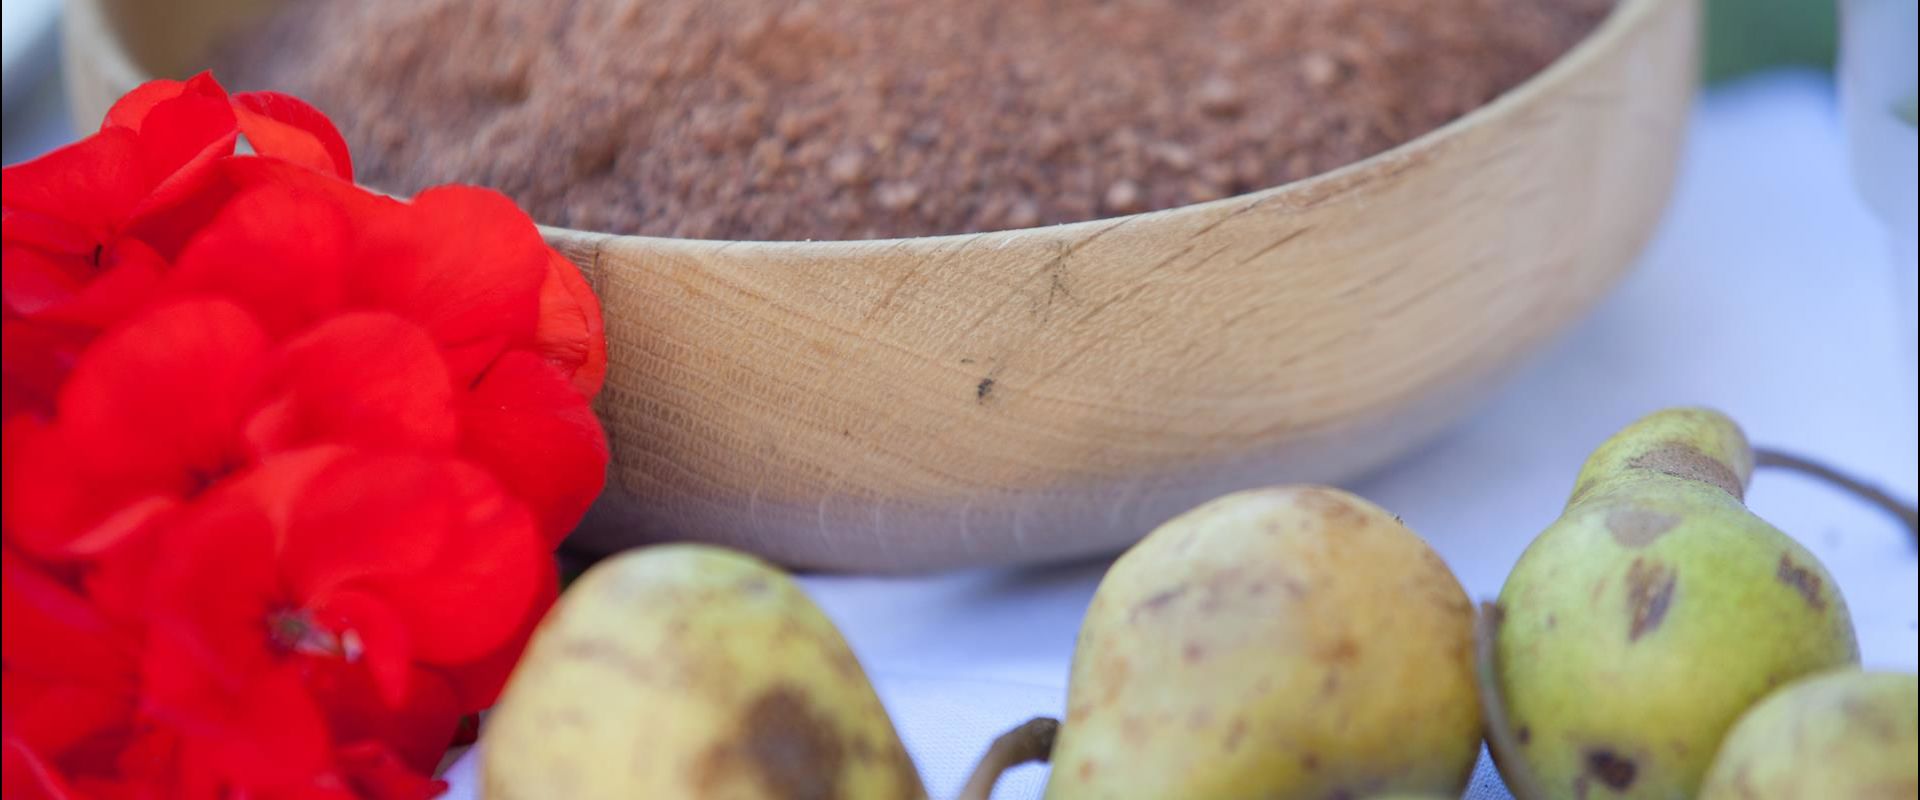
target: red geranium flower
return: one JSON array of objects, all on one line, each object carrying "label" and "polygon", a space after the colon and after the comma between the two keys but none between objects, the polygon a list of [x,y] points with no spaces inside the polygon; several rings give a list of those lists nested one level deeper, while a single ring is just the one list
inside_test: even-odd
[{"label": "red geranium flower", "polygon": [[524,506],[504,493],[484,471],[458,460],[411,455],[371,455],[344,448],[321,448],[279,456],[211,492],[167,529],[157,529],[123,557],[158,563],[143,576],[150,630],[142,672],[151,713],[175,727],[196,748],[216,753],[209,765],[252,787],[307,779],[340,766],[331,762],[331,739],[387,750],[414,772],[430,772],[462,715],[492,702],[492,693],[462,696],[464,670],[510,641],[530,609],[550,602],[552,564]]},{"label": "red geranium flower", "polygon": [[244,133],[257,153],[351,180],[351,167],[344,142],[326,118],[300,100],[270,92],[230,96],[206,73],[187,81],[153,81],[131,92],[110,109],[98,134],[5,170],[6,263],[5,308],[15,316],[89,316],[88,301],[104,302],[100,295],[115,294],[124,301],[148,274],[141,270],[105,282],[130,286],[93,286],[109,273],[118,273],[124,234],[145,219],[193,196],[206,168],[234,152],[237,137]]},{"label": "red geranium flower", "polygon": [[208,168],[234,151],[237,137],[244,133],[258,154],[352,178],[344,140],[319,112],[297,99],[274,93],[228,94],[207,74],[186,81],[153,81],[122,98],[109,112],[97,134],[34,160],[6,168],[0,203],[5,222],[4,325],[9,347],[7,390],[0,413],[9,418],[19,411],[44,411],[63,368],[93,332],[138,303],[162,266],[150,244],[129,233],[145,220],[193,198]]},{"label": "red geranium flower", "polygon": [[[554,543],[570,529],[599,490],[606,462],[605,441],[584,397],[553,365],[530,350],[505,350],[499,339],[468,336],[461,317],[428,318],[437,331],[388,312],[345,312],[301,329],[318,315],[265,300],[254,307],[277,308],[281,314],[263,320],[229,300],[188,300],[162,306],[112,330],[87,350],[60,391],[50,423],[23,417],[8,422],[8,459],[37,467],[6,472],[0,507],[9,536],[42,558],[91,558],[225,474],[273,452],[323,443],[462,453],[486,466],[540,514],[541,528]],[[415,315],[436,308],[427,292],[409,289],[390,274],[365,305],[406,306],[403,299],[379,301],[378,292],[418,292]],[[351,270],[340,271],[297,295],[306,299],[350,292]],[[179,272],[190,280],[204,275],[190,250]],[[536,285],[518,287],[528,312],[537,307]],[[276,345],[270,325],[298,334]],[[217,236],[224,216],[208,229]]]},{"label": "red geranium flower", "polygon": [[[604,481],[607,442],[588,404],[607,370],[598,303],[577,269],[543,243],[532,221],[496,192],[447,186],[402,202],[353,187],[346,145],[323,115],[298,100],[269,92],[229,96],[207,75],[184,82],[154,81],[120,100],[95,136],[5,172],[1,377],[4,381],[0,532],[5,554],[4,728],[0,734],[7,797],[426,798],[442,787],[429,776],[463,718],[491,703],[557,588],[549,551],[577,521]],[[258,155],[233,155],[241,136]]]},{"label": "red geranium flower", "polygon": [[115,626],[81,594],[32,561],[7,548],[0,552],[0,641],[0,689],[6,700],[0,711],[0,756],[5,760],[5,797],[31,797],[42,782],[65,785],[57,776],[63,773],[84,777],[90,765],[105,762],[124,744],[137,710],[137,637]]}]

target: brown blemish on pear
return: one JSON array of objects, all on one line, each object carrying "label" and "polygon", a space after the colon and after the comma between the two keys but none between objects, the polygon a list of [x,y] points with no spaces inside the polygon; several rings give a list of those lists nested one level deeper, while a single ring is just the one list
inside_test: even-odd
[{"label": "brown blemish on pear", "polygon": [[1640,548],[1649,545],[1679,524],[1679,518],[1671,514],[1646,509],[1624,508],[1611,511],[1607,515],[1605,525],[1615,540],[1625,547]]},{"label": "brown blemish on pear", "polygon": [[1777,580],[1795,590],[1803,599],[1808,606],[1817,611],[1825,608],[1826,602],[1822,594],[1824,582],[1813,570],[1794,562],[1790,555],[1782,553],[1775,574]]},{"label": "brown blemish on pear", "polygon": [[1587,759],[1587,773],[1602,784],[1616,792],[1624,792],[1632,786],[1638,771],[1635,761],[1617,754],[1611,750],[1603,748],[1588,750]]},{"label": "brown blemish on pear", "polygon": [[1704,483],[1721,489],[1737,499],[1744,498],[1744,481],[1725,463],[1684,442],[1665,442],[1628,461],[1630,467],[1647,470],[1682,479]]},{"label": "brown blemish on pear", "polygon": [[1628,641],[1636,641],[1659,626],[1665,618],[1675,590],[1676,578],[1673,570],[1658,563],[1635,558],[1627,573],[1628,599],[1631,616],[1628,631]]},{"label": "brown blemish on pear", "polygon": [[741,769],[754,776],[767,795],[802,800],[832,800],[841,796],[839,776],[849,748],[829,720],[812,708],[800,689],[781,685],[759,695],[748,706],[733,735],[713,746],[704,760],[695,783],[709,791],[718,791]]}]

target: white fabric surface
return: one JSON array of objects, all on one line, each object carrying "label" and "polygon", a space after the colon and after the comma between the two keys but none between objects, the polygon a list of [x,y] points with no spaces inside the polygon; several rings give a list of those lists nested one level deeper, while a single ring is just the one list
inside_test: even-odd
[{"label": "white fabric surface", "polygon": [[[1587,451],[1623,423],[1658,407],[1689,403],[1716,405],[1740,420],[1755,441],[1818,456],[1913,498],[1916,482],[1916,376],[1911,324],[1896,322],[1895,278],[1882,227],[1864,210],[1850,184],[1831,85],[1822,77],[1789,73],[1767,76],[1704,96],[1695,115],[1678,191],[1661,231],[1634,274],[1594,315],[1544,353],[1491,404],[1459,429],[1394,467],[1350,487],[1400,514],[1433,543],[1475,597],[1492,597],[1528,540],[1554,518]],[[1033,715],[1059,715],[1077,624],[1106,564],[1102,562],[1063,567],[980,571],[912,578],[809,577],[802,580],[861,656],[936,799],[954,795],[981,749],[999,732]],[[1837,577],[1853,612],[1867,666],[1916,669],[1916,559],[1901,529],[1877,512],[1802,478],[1762,472],[1749,496],[1752,508],[1811,547]],[[56,101],[43,96],[7,119],[6,161],[41,151],[69,136]],[[1029,765],[1006,775],[994,797],[1003,800],[1039,798],[1046,768]],[[455,800],[476,797],[473,752],[449,771]],[[1508,798],[1483,760],[1467,798]]]}]

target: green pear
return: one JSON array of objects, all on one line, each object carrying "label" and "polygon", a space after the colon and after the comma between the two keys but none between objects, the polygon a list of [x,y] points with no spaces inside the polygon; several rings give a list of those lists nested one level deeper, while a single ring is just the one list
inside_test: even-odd
[{"label": "green pear", "polygon": [[486,724],[483,752],[483,795],[490,800],[676,798],[909,800],[926,797],[921,781],[861,667],[830,621],[787,576],[753,558],[707,546],[671,545],[632,551],[595,565],[574,583],[539,627]]},{"label": "green pear", "polygon": [[1527,548],[1500,593],[1496,672],[1518,752],[1495,752],[1503,771],[1525,767],[1550,798],[1692,798],[1726,731],[1741,713],[1772,689],[1805,674],[1858,662],[1855,632],[1834,580],[1810,552],[1744,508],[1743,495],[1754,461],[1742,430],[1720,412],[1674,408],[1644,417],[1607,440],[1586,462],[1563,514]]},{"label": "green pear", "polygon": [[1334,488],[1298,487],[1244,492],[1215,500],[1164,524],[1116,561],[1097,589],[1082,628],[1071,670],[1067,716],[1055,740],[1047,800],[1106,798],[1356,798],[1396,792],[1459,794],[1479,752],[1480,715],[1474,678],[1473,608],[1458,581],[1432,549],[1390,513]]},{"label": "green pear", "polygon": [[1701,789],[1700,800],[1796,800],[1800,798],[1851,798],[1855,800],[1911,800],[1920,790],[1920,677],[1910,673],[1869,672],[1838,670],[1806,678],[1775,691],[1741,717],[1723,743]]}]

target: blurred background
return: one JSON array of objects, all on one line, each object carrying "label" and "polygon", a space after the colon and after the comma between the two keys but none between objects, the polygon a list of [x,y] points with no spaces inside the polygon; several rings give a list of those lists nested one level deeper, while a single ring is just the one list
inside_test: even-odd
[{"label": "blurred background", "polygon": [[[1709,85],[1770,68],[1801,68],[1825,72],[1835,65],[1839,29],[1836,3],[1823,0],[1706,0],[1708,47],[1701,76]],[[57,81],[51,81],[57,71],[56,30],[60,0],[3,0],[4,9],[6,142],[5,161],[10,164],[34,153],[35,145],[64,141],[64,127],[40,112],[59,103]]]},{"label": "blurred background", "polygon": [[[1914,0],[1707,0],[1707,57],[1676,194],[1659,233],[1628,280],[1586,321],[1549,349],[1473,419],[1421,452],[1351,487],[1404,517],[1433,542],[1475,596],[1492,596],[1522,548],[1558,511],[1574,466],[1610,431],[1653,408],[1684,403],[1715,404],[1739,419],[1757,442],[1817,455],[1912,498],[1916,487],[1915,223]],[[866,663],[936,797],[952,795],[983,744],[996,733],[1035,714],[1059,714],[1075,629],[1105,563],[1076,566],[976,571],[913,578],[807,577],[805,582]],[[1913,670],[1920,641],[1913,545],[1895,523],[1819,484],[1773,472],[1755,480],[1754,510],[1802,540],[1835,572],[1853,608],[1867,666]],[[73,139],[60,84],[56,0],[5,0],[5,163],[29,158]],[[1008,775],[996,798],[1037,798],[1045,768],[1029,766]],[[1469,798],[1506,797],[1484,761]],[[454,769],[455,797],[471,796],[471,758]]]}]

